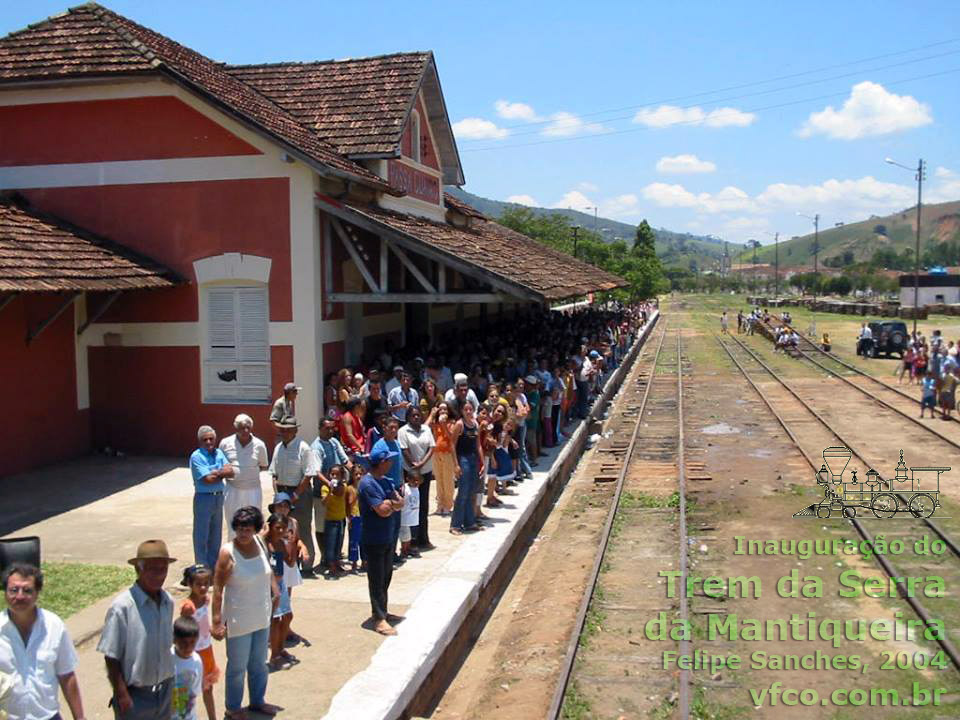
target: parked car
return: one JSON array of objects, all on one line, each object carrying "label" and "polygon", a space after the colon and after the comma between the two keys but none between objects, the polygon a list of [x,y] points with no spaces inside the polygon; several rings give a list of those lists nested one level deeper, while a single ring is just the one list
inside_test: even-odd
[{"label": "parked car", "polygon": [[[875,358],[882,354],[889,357],[895,353],[902,358],[906,350],[909,336],[905,322],[900,321],[868,322],[873,337],[873,343],[869,350],[869,356]],[[863,354],[861,342],[858,338],[856,350],[858,356]]]}]

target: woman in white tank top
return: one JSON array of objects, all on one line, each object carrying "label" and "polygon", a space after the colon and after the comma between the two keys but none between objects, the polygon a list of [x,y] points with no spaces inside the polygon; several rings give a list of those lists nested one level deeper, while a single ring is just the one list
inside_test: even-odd
[{"label": "woman in white tank top", "polygon": [[222,546],[215,568],[211,634],[218,640],[226,638],[227,662],[225,676],[227,718],[244,718],[243,708],[244,677],[248,676],[250,692],[249,705],[251,710],[274,715],[278,708],[265,702],[268,673],[266,661],[271,613],[277,597],[277,588],[266,552],[257,534],[263,525],[263,515],[257,507],[247,506],[236,511],[231,524],[237,535],[233,541]]}]

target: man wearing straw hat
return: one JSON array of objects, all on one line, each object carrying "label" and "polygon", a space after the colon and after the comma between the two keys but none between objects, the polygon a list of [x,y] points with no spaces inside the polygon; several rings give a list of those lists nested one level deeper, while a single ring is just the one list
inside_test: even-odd
[{"label": "man wearing straw hat", "polygon": [[177,560],[170,556],[163,540],[148,540],[140,543],[135,557],[127,561],[136,568],[137,579],[135,584],[116,597],[107,613],[97,650],[104,654],[108,677],[113,691],[111,702],[116,720],[168,720],[171,716],[173,660],[170,650],[173,640],[173,599],[163,588],[169,565]]}]

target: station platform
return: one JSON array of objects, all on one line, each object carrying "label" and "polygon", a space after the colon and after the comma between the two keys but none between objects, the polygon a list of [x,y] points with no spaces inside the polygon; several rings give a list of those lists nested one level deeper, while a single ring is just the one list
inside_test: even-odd
[{"label": "station platform", "polygon": [[[293,592],[293,629],[310,643],[289,649],[300,662],[271,674],[266,700],[283,708],[282,718],[341,720],[377,720],[402,717],[427,706],[433,694],[442,688],[443,673],[434,671],[464,651],[470,642],[470,624],[481,622],[484,611],[507,579],[580,458],[587,441],[587,422],[569,426],[570,438],[541,458],[533,479],[519,485],[501,508],[483,510],[494,522],[486,531],[457,537],[449,534],[449,519],[430,515],[430,538],[437,548],[395,570],[390,592],[390,611],[406,617],[397,627],[398,636],[384,638],[363,625],[370,613],[365,575],[307,580]],[[174,458],[114,458],[92,457],[6,479],[0,489],[0,503],[17,511],[0,530],[11,536],[40,535],[45,560],[123,565],[142,539],[163,538],[178,562],[172,565],[166,586],[178,602],[185,594],[178,584],[182,568],[192,563],[192,482],[184,461]],[[110,597],[66,619],[79,656],[78,672],[87,718],[113,718],[107,704],[110,694],[102,657],[95,649]],[[629,360],[606,381],[604,399],[613,396],[630,364]],[[631,360],[656,323],[659,312],[654,312],[631,351]],[[224,643],[214,642],[215,654],[222,671],[226,663]],[[41,497],[62,498],[71,494],[78,500],[52,500],[53,510],[36,501]],[[223,711],[222,681],[215,691],[218,713]],[[262,475],[265,502],[271,496],[268,475]],[[24,487],[45,489],[28,494],[33,502],[24,504]]]}]

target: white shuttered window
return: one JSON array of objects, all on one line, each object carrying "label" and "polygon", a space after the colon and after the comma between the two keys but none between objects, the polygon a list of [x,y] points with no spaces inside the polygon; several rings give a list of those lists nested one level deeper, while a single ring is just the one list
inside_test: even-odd
[{"label": "white shuttered window", "polygon": [[206,288],[207,330],[204,364],[206,402],[269,402],[271,384],[270,351],[268,333],[268,299],[266,286],[225,286]]}]

